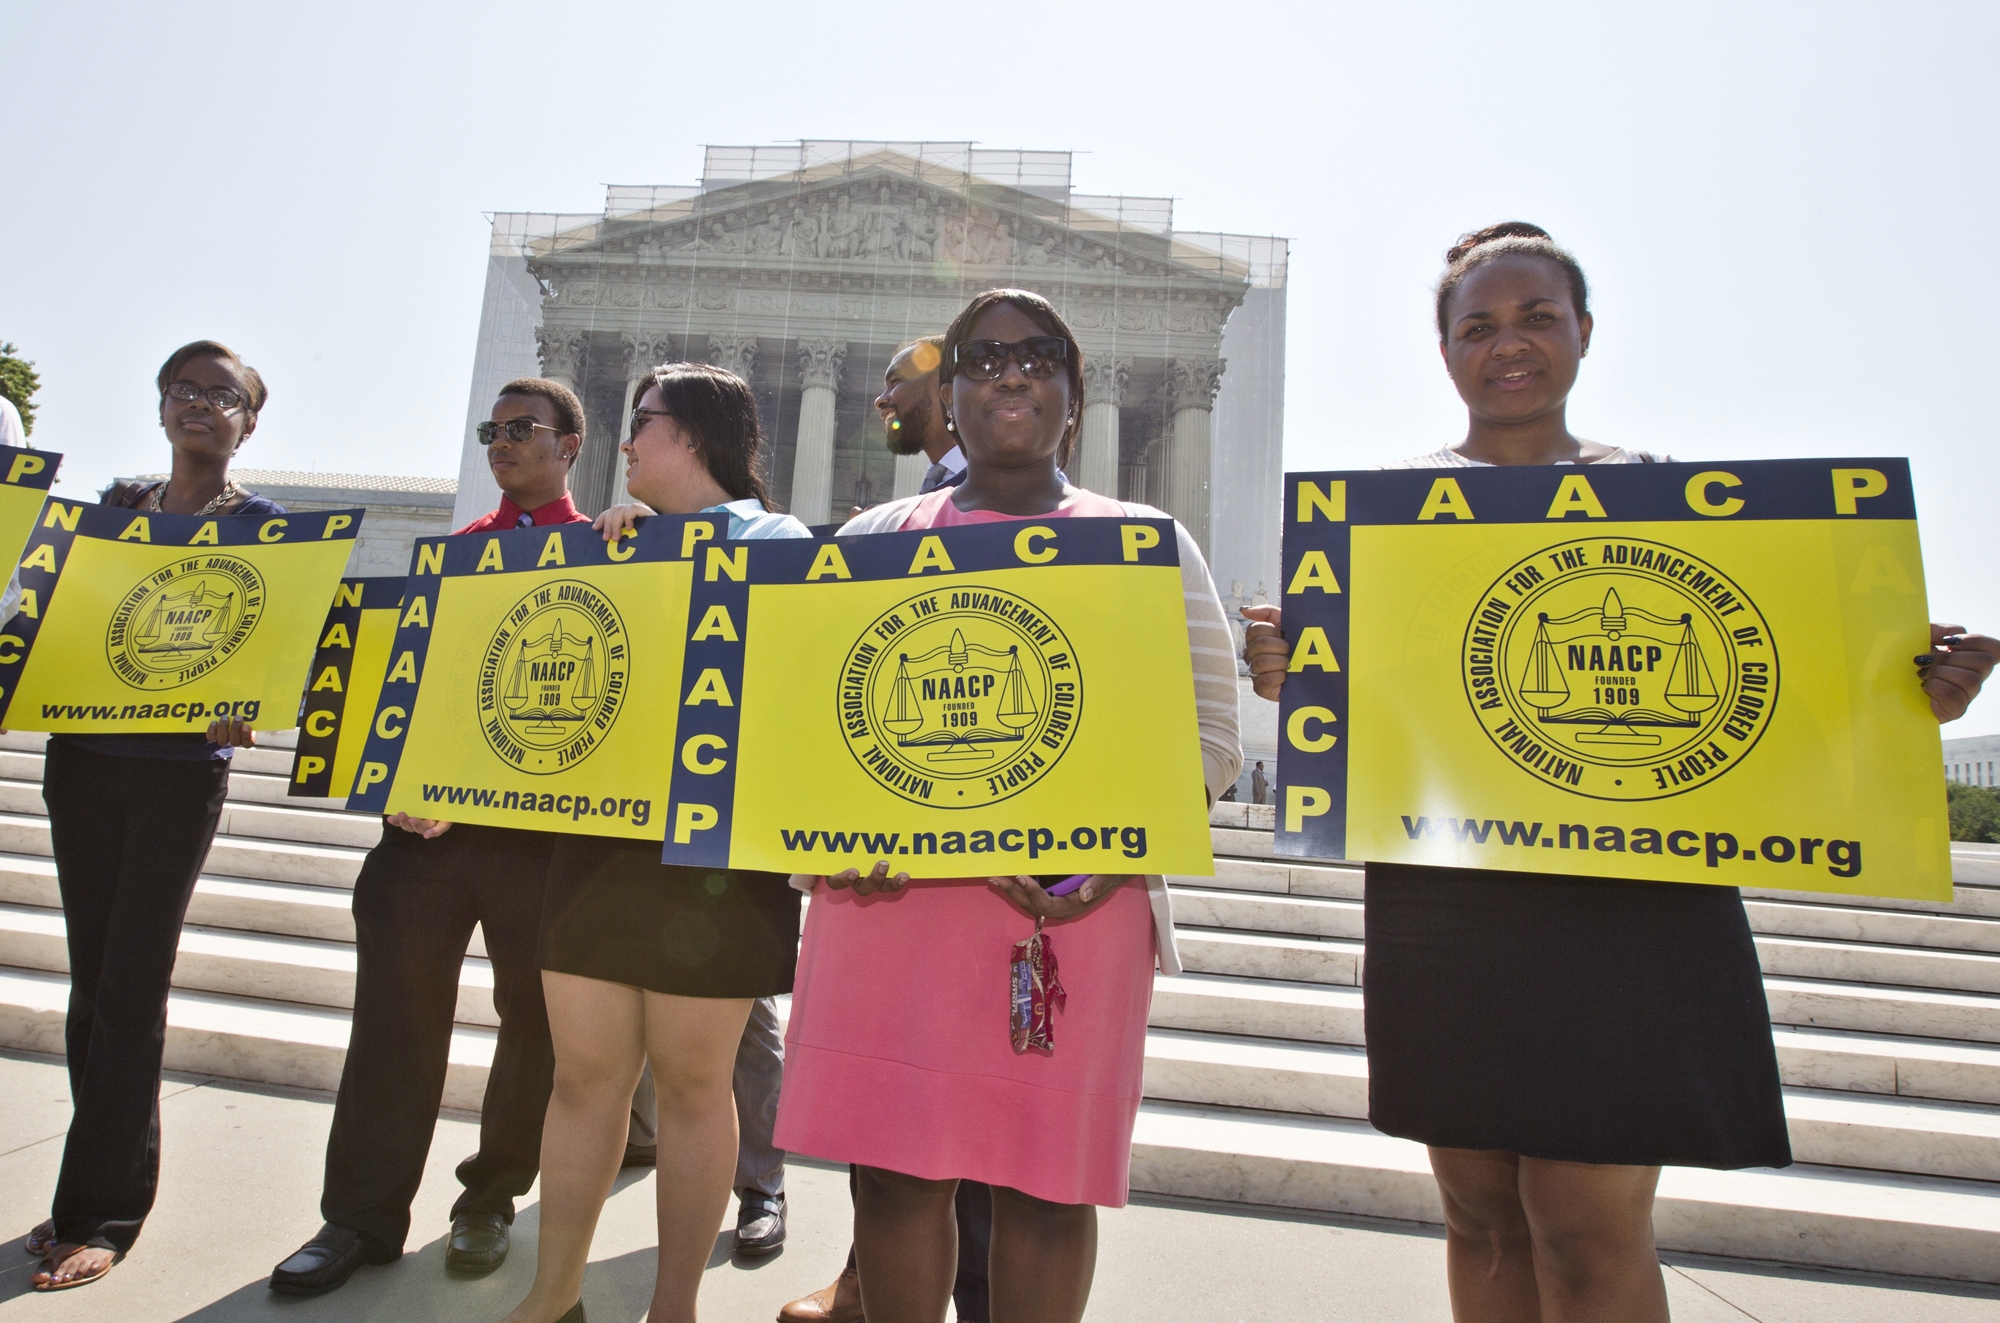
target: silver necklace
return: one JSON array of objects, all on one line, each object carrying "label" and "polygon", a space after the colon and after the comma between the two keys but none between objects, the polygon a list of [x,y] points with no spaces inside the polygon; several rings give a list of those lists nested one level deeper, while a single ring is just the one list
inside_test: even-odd
[{"label": "silver necklace", "polygon": [[[221,493],[193,516],[198,518],[213,514],[224,505],[242,494],[242,490],[233,478],[227,478]],[[162,481],[152,492],[150,498],[150,510],[160,513],[163,509],[163,498],[168,486],[167,481]]]}]

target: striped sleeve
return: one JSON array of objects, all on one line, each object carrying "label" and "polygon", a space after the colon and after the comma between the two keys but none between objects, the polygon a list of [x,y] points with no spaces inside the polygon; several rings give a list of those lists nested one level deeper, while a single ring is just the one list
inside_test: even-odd
[{"label": "striped sleeve", "polygon": [[[1239,726],[1239,687],[1234,637],[1200,547],[1177,519],[1175,524],[1207,796],[1211,804],[1237,780],[1242,762]],[[1128,515],[1147,518],[1169,518],[1164,512],[1148,505],[1124,502]]]},{"label": "striped sleeve", "polygon": [[1176,522],[1188,635],[1207,794],[1211,804],[1237,780],[1242,764],[1239,724],[1239,688],[1233,635],[1201,550],[1183,526]]}]

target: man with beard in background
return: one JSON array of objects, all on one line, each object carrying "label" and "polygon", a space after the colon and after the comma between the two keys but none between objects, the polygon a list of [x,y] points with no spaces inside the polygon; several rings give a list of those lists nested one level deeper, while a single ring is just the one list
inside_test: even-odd
[{"label": "man with beard in background", "polygon": [[[888,450],[900,457],[922,454],[932,462],[918,489],[920,494],[963,482],[967,460],[944,422],[937,371],[941,359],[943,336],[928,336],[900,347],[886,367],[883,390],[874,403],[884,423]],[[991,1194],[987,1184],[961,1179],[955,1199],[958,1231],[959,1262],[952,1299],[960,1323],[985,1323],[989,1317],[987,1267],[991,1222]],[[857,1264],[851,1246],[846,1265],[834,1284],[782,1307],[778,1323],[864,1323]],[[854,1193],[855,1177],[850,1168],[850,1193]]]}]

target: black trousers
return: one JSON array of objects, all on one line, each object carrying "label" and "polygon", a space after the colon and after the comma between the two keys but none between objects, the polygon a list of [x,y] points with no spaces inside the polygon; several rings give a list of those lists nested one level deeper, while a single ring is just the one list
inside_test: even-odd
[{"label": "black trousers", "polygon": [[431,841],[387,824],[363,865],[353,896],[359,962],[352,1027],[326,1157],[321,1214],[327,1222],[353,1230],[388,1249],[401,1250],[434,1133],[448,1066],[461,966],[475,922],[481,926],[494,973],[494,1004],[502,1023],[482,1108],[479,1150],[456,1169],[464,1189],[451,1213],[498,1213],[512,1221],[515,1201],[537,1178],[542,1127],[553,1079],[554,1059],[536,954],[551,838],[544,833],[459,824]]},{"label": "black trousers", "polygon": [[[990,1316],[990,1295],[988,1267],[991,1235],[991,1186],[977,1181],[960,1178],[953,1201],[958,1233],[958,1262],[952,1293],[954,1310],[961,1323],[988,1323]],[[850,1197],[858,1201],[858,1170],[850,1165]],[[855,1252],[851,1244],[847,1264],[849,1271],[856,1267]]]},{"label": "black trousers", "polygon": [[126,1251],[134,1244],[157,1195],[160,1146],[158,1102],[169,988],[184,914],[218,823],[228,784],[228,762],[113,757],[52,739],[47,749],[43,786],[65,919],[72,987],[65,1026],[67,1064],[74,1109],[52,1208],[58,1240]]}]

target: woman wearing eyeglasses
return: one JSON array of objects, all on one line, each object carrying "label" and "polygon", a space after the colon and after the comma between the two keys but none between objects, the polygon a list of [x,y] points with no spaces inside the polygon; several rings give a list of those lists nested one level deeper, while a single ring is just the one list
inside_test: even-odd
[{"label": "woman wearing eyeglasses", "polygon": [[[47,744],[43,786],[65,919],[72,986],[65,1026],[67,1063],[74,1109],[49,1220],[32,1231],[26,1247],[43,1260],[30,1285],[41,1292],[83,1285],[99,1278],[130,1250],[155,1199],[159,1160],[158,1096],[169,986],[181,924],[225,801],[232,749],[254,744],[246,723],[215,721],[204,734],[54,735]],[[171,473],[164,481],[118,484],[104,494],[105,504],[184,515],[276,515],[284,508],[237,485],[228,473],[233,456],[254,431],[267,393],[260,375],[222,344],[200,340],[176,350],[159,371],[160,421],[172,449]]]},{"label": "woman wearing eyeglasses", "polygon": [[[543,1132],[540,1228],[535,1282],[506,1323],[582,1323],[581,1285],[595,1226],[625,1153],[629,1109],[642,1065],[651,1064],[658,1113],[658,1262],[651,1323],[694,1323],[699,1285],[731,1187],[739,1143],[731,1075],[752,1003],[791,991],[802,901],[782,874],[664,866],[658,841],[564,835],[551,856],[541,944],[544,991],[556,1059],[555,1081]],[[632,433],[624,445],[627,491],[642,504],[615,507],[596,521],[608,541],[617,538],[643,513],[724,513],[732,539],[806,537],[798,520],[769,511],[761,473],[763,441],[754,398],[742,378],[707,364],[679,363],[657,368],[635,393]]]},{"label": "woman wearing eyeglasses", "polygon": [[[1141,1096],[1144,1043],[1154,970],[1179,973],[1163,880],[1092,876],[1075,893],[1055,898],[1029,876],[912,881],[882,860],[870,872],[794,880],[812,889],[787,1040],[787,1069],[777,1135],[780,1147],[858,1166],[854,1237],[864,1311],[869,1323],[936,1323],[951,1293],[957,1249],[953,1197],[961,1177],[991,1185],[990,1295],[993,1318],[1066,1323],[1082,1318],[1095,1269],[1097,1208],[1127,1202],[1131,1136]],[[1081,351],[1061,315],[1039,294],[1001,289],[977,295],[946,332],[939,371],[945,419],[969,462],[963,484],[880,506],[848,522],[844,535],[1034,519],[1164,515],[1071,486],[1061,478],[1085,403]],[[1233,784],[1241,763],[1231,634],[1198,544],[1176,526],[1207,798]],[[1015,1053],[1003,1009],[1013,945],[1031,935],[1045,920],[1068,996],[1055,1051]]]}]

